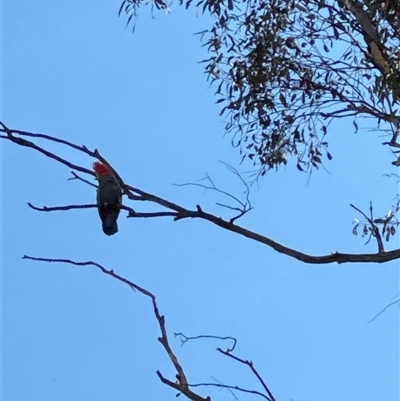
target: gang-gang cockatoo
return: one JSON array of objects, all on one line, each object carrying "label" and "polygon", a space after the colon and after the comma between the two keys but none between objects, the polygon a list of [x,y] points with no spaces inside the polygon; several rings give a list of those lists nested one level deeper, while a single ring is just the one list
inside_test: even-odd
[{"label": "gang-gang cockatoo", "polygon": [[122,203],[122,190],[109,167],[99,162],[95,162],[93,165],[98,182],[97,195],[97,205],[99,214],[102,224],[103,232],[107,235],[112,235],[118,232],[118,228],[117,221],[120,211]]}]

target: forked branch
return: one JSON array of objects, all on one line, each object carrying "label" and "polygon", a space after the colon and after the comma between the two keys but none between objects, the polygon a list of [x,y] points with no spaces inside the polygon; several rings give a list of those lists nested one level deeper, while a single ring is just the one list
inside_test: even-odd
[{"label": "forked branch", "polygon": [[235,390],[241,392],[257,395],[262,397],[269,401],[277,401],[262,377],[258,371],[254,366],[253,362],[248,360],[243,359],[233,354],[233,352],[236,346],[237,342],[236,338],[232,337],[224,337],[212,335],[208,335],[188,336],[182,333],[174,333],[174,335],[179,337],[181,341],[182,345],[190,341],[205,339],[232,340],[233,342],[233,346],[224,351],[220,348],[217,348],[217,351],[226,356],[236,361],[249,367],[253,374],[257,379],[265,392],[261,392],[257,390],[253,390],[244,388],[236,385],[234,386],[218,382],[219,383],[204,383],[190,384],[191,387],[209,386],[223,388],[230,390]]},{"label": "forked branch", "polygon": [[152,302],[153,309],[161,334],[158,340],[162,345],[174,367],[176,371],[176,381],[171,381],[163,376],[160,371],[156,372],[161,381],[183,394],[189,399],[193,401],[211,401],[210,397],[203,397],[192,391],[189,386],[185,373],[176,355],[170,346],[165,323],[165,317],[160,313],[155,295],[144,288],[121,276],[114,272],[114,270],[109,270],[97,263],[92,261],[78,262],[68,259],[41,258],[24,255],[23,258],[28,260],[52,263],[63,263],[82,267],[89,266],[93,266],[101,270],[105,274],[127,285],[134,290],[150,298]]}]

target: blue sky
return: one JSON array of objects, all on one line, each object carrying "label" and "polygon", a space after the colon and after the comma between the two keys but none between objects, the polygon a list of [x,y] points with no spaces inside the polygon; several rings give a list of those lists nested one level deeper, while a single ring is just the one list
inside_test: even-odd
[{"label": "blue sky", "polygon": [[[397,400],[399,396],[399,316],[397,307],[390,308],[373,323],[366,323],[399,293],[398,263],[308,266],[254,242],[199,220],[127,219],[121,213],[118,235],[105,237],[96,210],[42,213],[27,208],[27,201],[39,206],[94,203],[95,189],[70,178],[69,169],[28,149],[2,141],[2,393],[4,401],[175,399],[175,392],[158,381],[156,370],[173,380],[175,373],[157,339],[159,333],[149,300],[91,267],[83,268],[21,260],[22,255],[95,261],[155,293],[172,342],[191,383],[219,381],[260,390],[254,377],[245,368],[216,353],[217,341],[189,343],[182,347],[171,333],[229,335],[238,338],[237,356],[252,360],[278,400],[312,401],[355,400]],[[224,123],[199,61],[207,57],[194,32],[207,28],[209,20],[176,6],[170,15],[158,11],[154,20],[148,7],[142,7],[134,35],[117,16],[119,1],[17,2],[4,0],[2,7],[2,120],[12,128],[53,135],[99,150],[129,184],[193,209],[199,203],[206,211],[230,218],[229,213],[214,204],[222,199],[193,187],[176,187],[171,184],[197,181],[208,173],[220,187],[241,197],[243,188],[219,161],[228,162],[243,171],[251,170],[251,164],[239,165],[240,157],[223,132]],[[355,135],[350,121],[341,121],[332,128],[329,138],[333,160],[310,177],[297,171],[293,163],[277,173],[273,171],[250,192],[254,210],[237,223],[288,246],[316,256],[333,252],[376,252],[376,245],[351,234],[352,223],[357,214],[349,206],[350,202],[366,211],[371,200],[378,215],[386,213],[399,189],[397,182],[382,175],[396,172],[388,150],[378,144],[386,140],[364,127]],[[91,168],[92,158],[52,144],[50,148],[77,164]],[[198,392],[215,400],[232,400],[230,392],[205,387]],[[159,211],[157,206],[130,203],[137,211]],[[398,236],[387,245],[390,250],[398,246]]]}]

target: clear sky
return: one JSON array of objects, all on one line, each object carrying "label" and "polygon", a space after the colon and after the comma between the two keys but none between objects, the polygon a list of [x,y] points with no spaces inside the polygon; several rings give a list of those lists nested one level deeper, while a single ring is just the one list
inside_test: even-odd
[{"label": "clear sky", "polygon": [[[156,338],[160,335],[148,299],[91,267],[83,268],[21,260],[22,255],[97,261],[156,294],[172,343],[191,383],[219,381],[260,391],[255,378],[243,367],[216,352],[217,341],[189,343],[182,347],[171,333],[229,335],[238,338],[237,356],[252,360],[279,401],[399,400],[399,312],[395,305],[372,323],[366,323],[399,293],[399,262],[384,264],[307,265],[203,221],[162,219],[119,219],[119,233],[109,238],[103,234],[96,209],[48,213],[35,212],[27,207],[27,202],[42,206],[94,203],[96,190],[71,178],[70,169],[30,150],[2,140],[2,389],[3,401],[174,400],[176,392],[161,383],[155,373],[157,369],[173,381],[175,372]],[[244,172],[251,169],[231,147],[213,93],[198,62],[208,56],[193,33],[209,27],[208,19],[174,5],[171,15],[159,11],[153,20],[149,7],[142,7],[134,35],[117,16],[119,1],[18,1],[2,1],[2,120],[12,128],[53,135],[99,150],[129,184],[193,209],[199,203],[205,210],[228,218],[230,213],[214,204],[223,199],[194,187],[175,187],[172,183],[194,182],[208,173],[221,188],[242,197],[243,186],[219,161],[228,162]],[[318,256],[335,252],[376,252],[376,245],[351,234],[352,222],[358,214],[348,206],[351,202],[366,211],[371,200],[378,215],[386,213],[399,189],[396,181],[382,175],[398,172],[390,164],[389,150],[378,144],[386,140],[364,127],[355,135],[350,120],[333,126],[329,139],[333,160],[310,177],[297,171],[293,162],[277,173],[273,171],[250,192],[254,210],[237,223],[295,249]],[[50,149],[89,169],[93,160],[70,149],[52,145]],[[233,400],[231,393],[206,387],[198,392],[215,400]],[[130,203],[138,211],[160,211],[160,207]],[[398,236],[387,245],[387,250],[398,247]],[[238,393],[241,400],[251,397]]]}]

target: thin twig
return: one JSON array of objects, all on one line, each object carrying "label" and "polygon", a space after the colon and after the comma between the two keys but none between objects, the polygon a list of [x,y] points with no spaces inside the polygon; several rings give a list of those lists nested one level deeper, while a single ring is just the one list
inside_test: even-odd
[{"label": "thin twig", "polygon": [[[358,208],[352,204],[349,205],[356,210],[361,214],[364,216],[364,217],[368,222],[372,229],[372,231],[377,241],[378,248],[378,252],[380,253],[385,252],[384,249],[383,243],[378,227],[375,225],[373,217],[373,213],[372,202],[370,202],[370,213],[371,217],[369,217],[362,211]],[[367,243],[369,242],[368,240]]]},{"label": "thin twig", "polygon": [[266,392],[267,392],[268,396],[271,401],[276,401],[274,397],[268,387],[259,373],[254,367],[252,361],[245,360],[238,357],[234,355],[229,352],[224,351],[218,347],[217,351],[218,351],[224,355],[229,357],[249,367],[253,373],[257,378]]},{"label": "thin twig", "polygon": [[253,209],[252,208],[250,200],[250,187],[248,183],[244,180],[242,176],[238,171],[237,169],[225,162],[221,161],[219,162],[223,164],[227,167],[227,168],[237,176],[244,186],[245,188],[246,200],[246,204],[247,204],[249,209]]},{"label": "thin twig", "polygon": [[93,204],[81,205],[69,205],[65,206],[47,207],[48,206],[38,207],[33,205],[29,202],[26,204],[32,209],[38,211],[50,212],[55,211],[66,211],[74,209],[82,209],[97,208],[97,205]]},{"label": "thin twig", "polygon": [[[60,211],[66,211],[76,209],[84,209],[95,208],[99,207],[95,204],[79,205],[74,205],[58,206],[50,207],[46,206],[40,207],[35,206],[28,201],[28,206],[34,210],[39,211],[47,212]],[[159,217],[162,213],[136,213],[136,211],[130,207],[121,204],[121,210],[125,210],[129,212],[128,217]],[[171,215],[173,214],[168,214]]]},{"label": "thin twig", "polygon": [[370,323],[377,319],[380,315],[384,313],[388,308],[396,304],[398,304],[400,303],[400,299],[397,300],[392,302],[387,305],[377,314],[370,320],[366,323]]},{"label": "thin twig", "polygon": [[195,387],[208,386],[221,388],[230,389],[246,393],[260,396],[264,398],[269,401],[274,401],[274,399],[272,399],[267,396],[259,391],[246,389],[238,386],[229,385],[216,383],[198,383],[194,384],[189,384],[190,387]]},{"label": "thin twig", "polygon": [[241,201],[240,199],[226,191],[222,190],[217,187],[212,179],[208,174],[203,178],[198,181],[207,181],[211,184],[207,185],[197,183],[193,183],[175,184],[173,185],[180,186],[196,186],[202,188],[206,191],[210,190],[215,191],[232,199],[240,205],[240,207],[235,207],[218,202],[216,202],[217,205],[240,213],[233,217],[228,222],[233,223],[238,219],[253,209],[249,197],[250,191],[250,187],[245,181],[240,174],[235,168],[224,162],[220,161],[229,171],[237,176],[245,187],[246,202]]},{"label": "thin twig", "polygon": [[232,347],[228,348],[227,348],[226,352],[232,352],[235,348],[237,343],[237,339],[233,337],[229,336],[223,336],[225,337],[213,335],[201,335],[189,337],[182,333],[174,333],[175,337],[179,336],[181,341],[181,346],[182,346],[187,342],[192,340],[203,339],[212,339],[225,340],[229,340],[233,341]]},{"label": "thin twig", "polygon": [[176,212],[138,212],[132,211],[134,212],[130,212],[127,217],[130,218],[148,218],[167,217],[174,217],[178,216],[178,213]]},{"label": "thin twig", "polygon": [[211,179],[207,174],[206,177],[200,180],[209,180],[211,184],[211,186],[203,185],[205,184],[193,183],[173,184],[174,185],[178,187],[191,186],[199,187],[204,189],[206,191],[212,190],[222,194],[234,200],[239,203],[244,209],[245,205],[245,204],[238,199],[238,198],[231,194],[216,187],[215,186]]},{"label": "thin twig", "polygon": [[71,173],[73,176],[73,177],[68,179],[68,181],[77,180],[79,180],[95,188],[99,187],[95,184],[89,181],[84,179],[77,174],[73,171],[71,171]]},{"label": "thin twig", "polygon": [[[232,389],[228,388],[226,388],[231,394],[235,399],[237,401],[239,401],[238,397],[237,397]],[[215,381],[220,384],[224,384],[215,378],[216,377],[211,376],[211,378]]]}]

